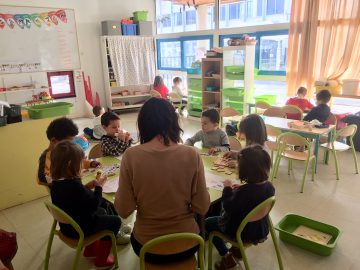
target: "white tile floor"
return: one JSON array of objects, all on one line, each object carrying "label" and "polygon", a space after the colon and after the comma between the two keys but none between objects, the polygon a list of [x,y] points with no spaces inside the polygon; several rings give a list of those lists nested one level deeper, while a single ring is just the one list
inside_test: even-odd
[{"label": "white tile floor", "polygon": [[[340,181],[335,181],[335,170],[332,158],[328,167],[320,162],[315,182],[307,181],[303,195],[299,193],[302,168],[301,164],[294,164],[294,174],[288,177],[285,163],[280,168],[278,178],[275,182],[277,201],[271,215],[274,223],[278,222],[286,213],[291,212],[306,216],[339,227],[343,232],[336,248],[330,257],[322,257],[284,243],[280,241],[280,247],[285,269],[298,270],[309,269],[324,270],[330,269],[353,270],[360,269],[360,243],[359,238],[360,218],[360,176],[354,173],[354,165],[350,153],[341,153],[339,157],[340,163]],[[0,211],[0,228],[17,232],[19,248],[13,263],[16,270],[23,270],[42,269],[48,235],[52,220],[42,202],[49,198],[43,198],[21,205]],[[247,252],[252,269],[259,269],[263,270],[278,269],[276,258],[271,241],[267,241],[263,244],[249,248]],[[74,251],[55,238],[53,245],[50,263],[50,269],[58,270],[71,269]],[[130,245],[125,246],[119,246],[118,253],[120,269],[128,270],[139,269],[138,259],[132,250]],[[130,113],[121,115],[123,127],[131,132],[136,132],[136,113]],[[187,119],[181,119],[182,125],[185,131],[184,138],[188,137],[199,129],[199,122]],[[94,269],[90,260],[81,257],[80,269]],[[82,119],[77,121],[80,131],[86,126],[89,120]],[[357,152],[359,160],[360,156]]]}]

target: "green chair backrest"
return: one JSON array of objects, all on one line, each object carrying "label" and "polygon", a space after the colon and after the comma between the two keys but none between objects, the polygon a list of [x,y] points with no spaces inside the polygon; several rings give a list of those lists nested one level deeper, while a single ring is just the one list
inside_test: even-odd
[{"label": "green chair backrest", "polygon": [[308,154],[310,155],[311,153],[310,148],[311,150],[311,145],[309,141],[305,138],[298,134],[291,132],[286,132],[279,135],[278,140],[279,144],[280,142],[280,147],[281,153],[285,148],[287,146],[302,146],[300,147],[307,146],[308,148]]},{"label": "green chair backrest", "polygon": [[[298,107],[294,105],[286,105],[282,107],[282,109],[286,114],[288,119],[302,120],[303,118],[303,111]],[[295,117],[295,118],[288,117],[288,113],[291,116]],[[297,115],[299,117],[296,117]]]},{"label": "green chair backrest", "polygon": [[199,257],[200,270],[205,270],[204,259],[205,255],[204,250],[204,241],[202,237],[196,234],[192,233],[173,233],[175,234],[170,234],[161,236],[153,239],[144,244],[140,252],[140,270],[145,270],[145,255],[151,248],[156,246],[167,242],[171,242],[179,240],[192,240],[198,243],[199,244],[198,259]]},{"label": "green chair backrest", "polygon": [[75,221],[65,212],[58,207],[53,204],[54,203],[49,202],[45,202],[45,204],[48,210],[55,220],[60,223],[66,224],[70,224],[76,231],[79,235],[79,238],[82,239],[84,238],[84,234],[82,230],[76,221]]},{"label": "green chair backrest", "polygon": [[352,140],[352,137],[356,134],[357,128],[357,126],[353,124],[351,125],[349,125],[343,128],[338,131],[337,130],[336,137],[336,138],[341,137],[350,137]]},{"label": "green chair backrest", "polygon": [[241,142],[235,137],[237,136],[230,136],[228,137],[229,141],[230,148],[231,150],[240,151],[242,148]]},{"label": "green chair backrest", "polygon": [[276,201],[275,196],[272,196],[261,203],[248,213],[241,223],[237,231],[236,236],[238,242],[242,241],[241,238],[241,234],[247,224],[250,222],[258,221],[268,215],[272,209]]},{"label": "green chair backrest", "polygon": [[281,133],[282,135],[282,131],[278,128],[274,127],[275,126],[269,125],[267,124],[266,126],[266,130],[268,137],[272,137],[277,138]]}]

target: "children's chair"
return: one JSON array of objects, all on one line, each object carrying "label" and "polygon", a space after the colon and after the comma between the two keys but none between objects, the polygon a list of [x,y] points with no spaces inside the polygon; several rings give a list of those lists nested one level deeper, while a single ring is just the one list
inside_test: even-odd
[{"label": "children's chair", "polygon": [[239,140],[236,136],[230,136],[228,137],[229,141],[230,149],[236,151],[240,151],[242,148],[241,142]]},{"label": "children's chair", "polygon": [[225,108],[223,108],[220,113],[220,116],[223,117],[231,117],[238,116],[240,115],[238,111],[233,108],[229,107]]},{"label": "children's chair", "polygon": [[262,114],[264,110],[268,109],[272,107],[271,105],[265,102],[261,101],[257,101],[255,104],[255,113],[258,114]]},{"label": "children's chair", "polygon": [[162,97],[160,93],[158,91],[154,90],[150,90],[149,95],[150,93],[151,97],[161,98]]},{"label": "children's chair", "polygon": [[[292,162],[293,160],[305,162],[305,169],[302,180],[301,193],[303,193],[305,181],[308,170],[309,163],[312,161],[312,182],[314,179],[316,160],[315,156],[311,152],[311,143],[303,137],[297,134],[290,132],[286,132],[278,136],[278,142],[279,146],[272,174],[271,181],[277,176],[279,166],[281,158],[285,158],[289,160],[288,167],[288,172],[289,176],[292,169]],[[296,151],[296,147],[298,149],[302,149],[305,151]]]},{"label": "children's chair", "polygon": [[170,94],[169,92],[169,97],[170,101],[175,108],[176,109],[181,109],[182,105],[182,98],[179,94],[175,92],[171,92]]},{"label": "children's chair", "polygon": [[229,243],[234,247],[239,248],[241,253],[243,262],[245,266],[245,269],[249,270],[250,269],[248,260],[245,253],[246,248],[252,245],[251,243],[244,243],[241,238],[241,234],[245,227],[249,222],[254,222],[263,219],[265,216],[267,219],[270,233],[272,238],[276,253],[280,270],[284,269],[280,253],[280,251],[277,239],[271,218],[270,218],[269,214],[273,207],[275,203],[275,196],[273,196],[264,201],[253,209],[243,220],[239,226],[236,233],[236,240],[232,239],[220,232],[216,231],[210,232],[208,243],[208,269],[212,269],[212,258],[213,238],[218,237],[224,240]]},{"label": "children's chair", "polygon": [[265,142],[265,146],[270,150],[271,156],[271,160],[273,164],[274,158],[273,160],[274,152],[278,150],[279,146],[279,145],[277,141],[278,136],[283,132],[280,129],[270,125],[266,125],[266,129],[268,138],[268,141]]},{"label": "children's chair", "polygon": [[[205,270],[205,266],[204,262],[205,258],[204,245],[204,241],[202,237],[196,234],[192,233],[173,233],[175,234],[164,235],[153,239],[144,244],[140,251],[140,270],[166,270],[170,269],[175,270],[192,269],[196,269]],[[171,249],[171,245],[176,247],[176,243],[180,241],[184,241],[193,243],[199,245],[198,256],[199,268],[196,268],[197,262],[195,255],[186,260],[173,263],[169,264],[152,264],[145,262],[145,254],[149,252],[160,254],[169,254]]]},{"label": "children's chair", "polygon": [[296,120],[303,120],[303,112],[299,107],[292,105],[286,105],[282,107],[282,109],[285,113],[286,114],[286,118]]},{"label": "children's chair", "polygon": [[94,159],[102,157],[103,155],[101,148],[101,144],[99,143],[95,145],[94,145],[89,152],[88,158],[90,159]]},{"label": "children's chair", "polygon": [[[337,123],[337,119],[335,115],[331,113],[330,114],[328,118],[324,123],[330,125],[335,125],[336,127]],[[329,135],[322,135],[320,139],[320,143],[325,143],[329,141],[328,136]],[[333,136],[334,137],[336,133],[334,132],[332,132]]]},{"label": "children's chair", "polygon": [[[339,169],[337,157],[336,152],[345,151],[351,149],[352,151],[354,161],[355,165],[355,171],[357,175],[359,172],[357,158],[353,141],[353,138],[356,133],[357,129],[357,125],[350,125],[338,131],[330,143],[325,143],[320,146],[325,148],[324,155],[324,160],[326,155],[329,150],[333,153],[335,161],[336,173],[336,179],[339,180]],[[350,143],[350,145],[336,141],[340,137],[347,138]]]},{"label": "children's chair", "polygon": [[283,108],[277,107],[273,107],[266,109],[263,114],[264,116],[275,117],[286,118],[286,113],[281,109]]},{"label": "children's chair", "polygon": [[[77,269],[80,257],[81,252],[83,248],[102,238],[106,236],[110,236],[112,243],[112,250],[114,258],[116,269],[118,266],[117,249],[115,236],[113,232],[108,230],[101,231],[88,237],[84,237],[84,233],[78,224],[67,214],[62,210],[50,202],[45,202],[46,207],[54,219],[51,229],[46,252],[44,267],[45,270],[49,269],[49,263],[51,248],[54,236],[56,235],[66,244],[70,247],[76,249],[76,253],[72,268],[73,270]],[[79,236],[79,239],[70,238],[64,235],[61,231],[56,229],[57,223],[69,224],[75,229]]]}]

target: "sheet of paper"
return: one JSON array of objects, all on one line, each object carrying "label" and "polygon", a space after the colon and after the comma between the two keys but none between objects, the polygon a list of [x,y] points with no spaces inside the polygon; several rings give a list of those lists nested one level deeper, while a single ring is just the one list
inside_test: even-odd
[{"label": "sheet of paper", "polygon": [[103,193],[114,193],[116,192],[118,188],[118,184],[119,182],[118,178],[115,178],[107,181],[106,182],[103,187]]}]

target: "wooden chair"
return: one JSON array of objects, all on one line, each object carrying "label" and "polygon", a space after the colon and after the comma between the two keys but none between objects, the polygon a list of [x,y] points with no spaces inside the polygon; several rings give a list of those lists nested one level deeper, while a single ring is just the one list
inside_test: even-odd
[{"label": "wooden chair", "polygon": [[228,108],[223,108],[220,113],[220,116],[223,117],[231,117],[238,116],[240,115],[238,111],[230,107],[226,107]]},{"label": "wooden chair", "polygon": [[264,110],[268,109],[272,107],[271,105],[263,101],[257,101],[255,104],[255,113],[257,114],[261,114],[265,111]]},{"label": "wooden chair", "polygon": [[103,155],[101,148],[101,144],[99,143],[95,145],[94,145],[89,152],[88,158],[90,159],[94,159],[102,157]]},{"label": "wooden chair", "polygon": [[150,93],[151,97],[162,98],[161,94],[157,91],[155,90],[150,90],[149,95]]},{"label": "wooden chair", "polygon": [[169,92],[169,97],[170,101],[176,110],[177,109],[181,109],[182,105],[183,106],[182,102],[182,98],[179,94],[175,92],[171,92],[170,94]]},{"label": "wooden chair", "polygon": [[[311,153],[312,149],[311,148],[311,143],[305,138],[297,134],[290,132],[280,134],[278,138],[279,147],[276,158],[271,179],[271,182],[277,176],[278,170],[281,158],[285,158],[289,160],[288,167],[288,172],[289,176],[292,169],[292,162],[293,160],[305,162],[305,169],[302,180],[301,193],[303,193],[305,181],[308,170],[309,163],[312,161],[312,181],[314,181],[314,177],[315,171],[316,160],[315,156]],[[308,150],[302,152],[293,150],[295,146],[296,147]]]},{"label": "wooden chair", "polygon": [[277,107],[273,107],[266,109],[263,114],[264,116],[275,117],[286,118],[286,113],[281,109],[283,108]]},{"label": "wooden chair", "polygon": [[233,151],[240,151],[242,148],[241,142],[239,140],[236,136],[230,136],[228,137],[229,141],[230,149]]},{"label": "wooden chair", "polygon": [[[44,269],[47,270],[49,267],[49,262],[52,244],[54,236],[56,235],[66,244],[70,247],[76,249],[76,253],[72,268],[74,270],[78,268],[79,261],[82,249],[87,246],[100,239],[106,236],[111,237],[112,245],[112,250],[114,257],[115,267],[118,267],[117,249],[115,236],[113,232],[108,230],[102,231],[87,237],[84,237],[84,233],[78,224],[67,214],[62,210],[50,202],[45,202],[46,207],[54,219],[51,229],[47,247],[44,265]],[[75,229],[79,236],[79,239],[70,238],[64,235],[61,231],[56,229],[58,222],[71,225]]]},{"label": "wooden chair", "polygon": [[265,146],[271,151],[271,159],[272,163],[274,161],[273,156],[274,156],[274,152],[278,150],[279,146],[278,142],[277,141],[278,137],[282,132],[280,129],[270,125],[266,125],[266,129],[268,137],[268,141],[265,142]]},{"label": "wooden chair", "polygon": [[287,117],[285,118],[296,120],[303,120],[303,112],[299,107],[292,105],[286,105],[282,107],[282,109],[285,113]]},{"label": "wooden chair", "polygon": [[213,238],[218,237],[224,240],[229,243],[233,246],[239,248],[241,253],[243,262],[245,266],[245,269],[249,270],[250,268],[248,260],[244,250],[253,244],[249,243],[243,243],[243,240],[241,238],[241,234],[245,227],[249,222],[254,222],[262,219],[265,217],[267,217],[269,228],[270,233],[272,238],[276,253],[280,270],[284,269],[280,253],[280,251],[272,221],[269,214],[273,207],[275,203],[275,197],[273,196],[264,201],[253,209],[243,220],[239,226],[236,233],[236,240],[231,239],[227,236],[217,231],[210,232],[208,243],[208,269],[212,269],[212,258]]},{"label": "wooden chair", "polygon": [[[335,160],[336,172],[336,179],[339,180],[339,167],[336,152],[345,151],[350,150],[351,149],[355,165],[355,171],[357,175],[359,173],[358,164],[357,158],[353,141],[353,138],[356,133],[357,129],[357,125],[350,125],[338,131],[334,137],[333,136],[332,142],[323,144],[322,143],[321,147],[325,148],[324,157],[327,153],[325,152],[331,151],[333,154]],[[345,144],[338,141],[336,140],[340,137],[344,137],[349,139],[350,145]]]},{"label": "wooden chair", "polygon": [[[205,266],[204,262],[205,258],[204,245],[204,241],[202,237],[196,234],[192,233],[175,233],[172,234],[161,236],[153,239],[144,244],[140,252],[140,270],[166,270],[170,269],[173,270],[196,269],[205,270]],[[199,245],[198,257],[199,263],[200,268],[197,268],[197,261],[194,255],[186,260],[173,263],[169,264],[152,264],[145,262],[145,254],[149,252],[157,254],[172,254],[174,249],[177,245],[177,243],[182,244],[178,241],[185,241],[185,243],[194,243]]]},{"label": "wooden chair", "polygon": [[[324,123],[330,125],[335,125],[336,127],[337,123],[337,119],[335,115],[331,113],[330,114],[328,118]],[[328,135],[322,135],[320,139],[320,143],[325,143],[329,141]],[[333,138],[336,134],[335,131],[334,133],[333,131]]]}]

